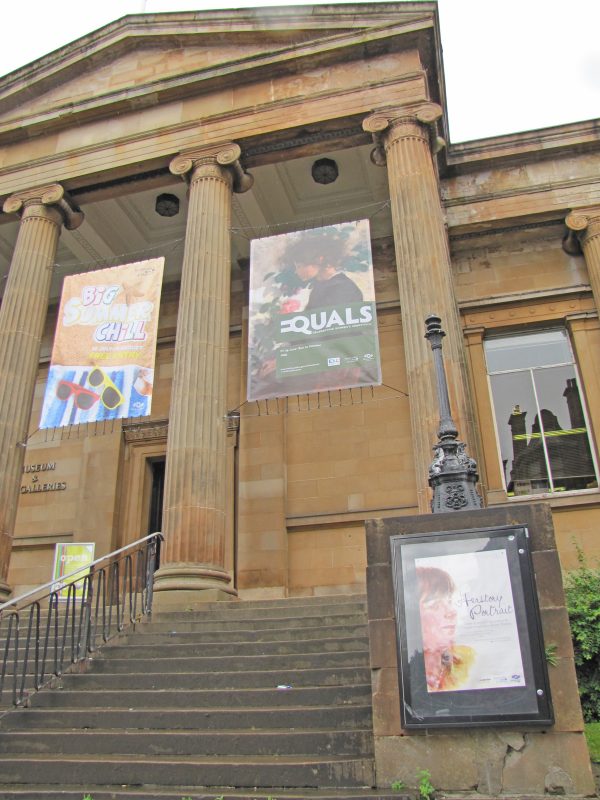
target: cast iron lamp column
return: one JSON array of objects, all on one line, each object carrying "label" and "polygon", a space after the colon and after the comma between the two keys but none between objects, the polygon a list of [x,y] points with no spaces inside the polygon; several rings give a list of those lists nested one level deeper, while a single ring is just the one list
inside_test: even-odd
[{"label": "cast iron lamp column", "polygon": [[14,194],[5,201],[3,208],[5,213],[17,213],[20,217],[20,226],[0,311],[0,367],[3,373],[0,388],[0,539],[0,601],[8,598],[10,591],[7,580],[25,451],[25,446],[36,378],[38,373],[40,344],[46,318],[52,274],[60,234],[63,225],[69,230],[77,228],[83,220],[83,214],[71,203],[62,186],[54,184]]},{"label": "cast iron lamp column", "polygon": [[467,442],[473,450],[475,441],[472,409],[467,377],[462,332],[454,293],[448,244],[436,173],[431,151],[431,141],[436,147],[441,142],[434,134],[436,120],[441,116],[441,107],[428,102],[415,109],[384,110],[373,114],[363,121],[363,129],[372,134],[376,145],[370,157],[377,166],[387,165],[390,194],[409,396],[418,504],[420,513],[430,512],[430,492],[427,477],[438,419],[437,394],[429,349],[422,333],[422,320],[435,309],[445,321],[447,332],[446,364],[451,407]]},{"label": "cast iron lamp column", "polygon": [[161,566],[156,575],[154,601],[157,608],[189,607],[190,603],[224,599],[235,593],[229,586],[230,576],[225,569],[226,463],[227,409],[226,405],[230,288],[230,228],[232,191],[244,192],[252,186],[252,178],[243,172],[239,161],[240,149],[237,144],[224,144],[181,154],[170,163],[171,172],[189,178],[189,205],[179,304],[167,450],[163,514],[164,545]]},{"label": "cast iron lamp column", "polygon": [[442,341],[446,334],[441,327],[441,319],[435,315],[429,315],[425,321],[426,325],[425,337],[429,342],[432,350],[435,368],[437,393],[439,405],[439,415],[438,440],[434,448],[435,458],[429,469],[429,483],[433,491],[431,509],[433,513],[479,509],[483,506],[476,487],[478,478],[476,461],[467,455],[464,443],[458,440],[458,431],[451,414],[442,350]]}]

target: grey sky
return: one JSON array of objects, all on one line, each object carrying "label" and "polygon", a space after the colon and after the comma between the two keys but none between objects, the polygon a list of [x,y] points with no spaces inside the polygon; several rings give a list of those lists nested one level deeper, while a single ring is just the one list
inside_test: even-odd
[{"label": "grey sky", "polygon": [[[600,0],[439,0],[451,140],[456,142],[600,117]],[[0,36],[0,76],[5,74],[123,15],[133,13],[279,5],[284,3],[265,0],[239,0],[233,3],[216,0],[100,0],[21,0],[10,5],[4,15]]]}]

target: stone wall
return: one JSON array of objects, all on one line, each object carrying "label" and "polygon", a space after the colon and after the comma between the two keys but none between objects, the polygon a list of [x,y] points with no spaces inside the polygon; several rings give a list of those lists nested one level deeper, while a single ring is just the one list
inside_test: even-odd
[{"label": "stone wall", "polygon": [[[592,794],[594,786],[584,734],[574,666],[573,652],[550,510],[549,505],[542,503],[465,512],[367,521],[367,584],[377,782],[382,788],[399,779],[409,786],[414,786],[417,770],[429,769],[433,785],[439,790],[460,792],[471,791],[497,796],[516,794]],[[520,726],[465,729],[431,729],[416,732],[403,729],[400,714],[401,699],[398,676],[395,610],[389,538],[393,535],[411,536],[430,532],[524,524],[529,530],[532,556],[545,643],[557,645],[557,666],[549,666],[550,687],[556,723],[547,729]]]}]

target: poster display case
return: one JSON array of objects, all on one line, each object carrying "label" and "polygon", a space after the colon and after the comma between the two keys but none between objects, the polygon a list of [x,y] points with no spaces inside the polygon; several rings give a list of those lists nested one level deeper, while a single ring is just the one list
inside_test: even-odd
[{"label": "poster display case", "polygon": [[494,725],[551,725],[553,718],[539,612],[529,545],[528,530],[524,525],[394,537],[390,539],[395,600],[400,671],[402,720],[405,729]]}]

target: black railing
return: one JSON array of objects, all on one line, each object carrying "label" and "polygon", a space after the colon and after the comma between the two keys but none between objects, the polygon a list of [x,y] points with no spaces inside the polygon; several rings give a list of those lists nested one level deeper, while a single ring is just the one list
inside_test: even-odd
[{"label": "black railing", "polygon": [[159,563],[162,534],[154,533],[97,560],[88,566],[0,605],[0,645],[1,649],[0,704],[26,705],[30,695],[76,664],[87,661],[99,646],[150,612],[152,608],[154,573]]}]

